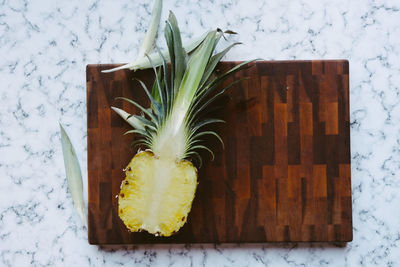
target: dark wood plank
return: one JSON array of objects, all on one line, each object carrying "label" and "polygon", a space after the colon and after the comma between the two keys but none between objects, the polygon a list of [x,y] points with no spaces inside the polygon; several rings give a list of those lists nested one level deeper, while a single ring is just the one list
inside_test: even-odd
[{"label": "dark wood plank", "polygon": [[[153,78],[152,70],[132,72],[124,71],[103,75],[100,71],[117,65],[87,65],[88,180],[89,192],[89,243],[94,244],[184,243],[323,241],[344,242],[352,240],[352,220],[350,170],[349,84],[348,61],[342,60],[325,61],[292,61],[258,62],[252,68],[237,74],[234,78],[251,77],[226,93],[229,99],[218,115],[228,122],[216,128],[222,135],[226,147],[223,151],[215,140],[209,140],[216,153],[216,159],[211,163],[208,155],[204,154],[205,165],[199,172],[199,186],[187,224],[175,235],[169,238],[155,237],[145,233],[129,233],[118,216],[116,195],[124,175],[123,169],[136,152],[129,147],[133,136],[121,136],[130,127],[110,109],[110,105],[121,107],[131,113],[139,112],[133,106],[114,99],[119,96],[131,98],[143,104],[148,103],[143,91],[132,78],[137,77],[150,86]],[[238,62],[222,62],[218,67],[222,72]]]}]

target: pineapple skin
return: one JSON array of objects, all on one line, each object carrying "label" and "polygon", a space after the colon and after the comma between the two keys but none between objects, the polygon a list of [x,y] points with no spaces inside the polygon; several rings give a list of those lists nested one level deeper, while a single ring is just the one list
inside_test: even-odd
[{"label": "pineapple skin", "polygon": [[146,231],[155,235],[166,236],[170,236],[175,233],[186,223],[188,215],[191,209],[197,186],[197,171],[191,162],[184,160],[177,161],[170,159],[164,159],[157,157],[150,151],[140,152],[134,156],[128,165],[125,172],[126,176],[122,182],[118,202],[118,210],[120,218],[131,232]]}]

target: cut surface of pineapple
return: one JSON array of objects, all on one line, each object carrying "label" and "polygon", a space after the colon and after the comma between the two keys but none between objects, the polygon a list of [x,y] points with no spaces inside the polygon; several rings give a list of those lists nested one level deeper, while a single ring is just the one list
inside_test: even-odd
[{"label": "cut surface of pineapple", "polygon": [[145,151],[137,154],[131,161],[127,167],[126,172],[126,176],[122,183],[119,198],[119,216],[130,231],[135,232],[144,230],[152,234],[164,236],[169,236],[178,231],[185,223],[191,208],[197,185],[197,172],[192,163],[186,160],[175,161],[170,159],[165,159],[155,156],[151,151]]}]

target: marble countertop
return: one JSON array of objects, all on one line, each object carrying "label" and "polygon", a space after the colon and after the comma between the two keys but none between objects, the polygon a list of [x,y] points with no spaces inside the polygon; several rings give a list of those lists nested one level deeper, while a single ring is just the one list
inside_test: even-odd
[{"label": "marble countertop", "polygon": [[[343,0],[333,1],[248,1],[230,0],[190,1],[178,0],[164,1],[163,21],[169,9],[174,11],[182,28],[184,40],[216,26],[231,29],[240,33],[235,39],[244,42],[229,53],[227,60],[241,60],[259,57],[266,59],[350,59],[352,178],[354,241],[343,248],[321,243],[317,245],[297,244],[276,245],[270,244],[246,245],[166,245],[123,247],[103,247],[88,245],[87,231],[82,225],[72,205],[65,176],[60,141],[59,120],[65,125],[76,148],[83,171],[85,189],[87,185],[86,144],[86,101],[85,66],[90,63],[128,62],[135,57],[149,19],[152,3],[148,1],[53,1],[1,0],[0,6],[0,266],[119,266],[123,265],[148,266],[378,266],[399,266],[400,260],[400,3],[396,1],[347,1]],[[164,48],[164,43],[161,37],[157,44]]]}]

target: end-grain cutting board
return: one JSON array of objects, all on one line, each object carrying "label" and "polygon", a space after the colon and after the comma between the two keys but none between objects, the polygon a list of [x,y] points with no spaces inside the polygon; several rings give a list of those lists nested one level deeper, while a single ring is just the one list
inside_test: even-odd
[{"label": "end-grain cutting board", "polygon": [[[204,155],[205,165],[199,171],[199,184],[187,224],[175,235],[169,238],[155,237],[145,233],[129,233],[119,218],[117,210],[117,196],[124,174],[123,169],[136,152],[130,146],[134,136],[123,136],[124,132],[129,129],[128,125],[110,109],[111,105],[122,108],[131,113],[137,113],[133,105],[113,99],[119,96],[131,98],[143,103],[147,102],[143,89],[131,78],[138,77],[150,86],[154,76],[151,70],[133,72],[121,71],[105,75],[100,71],[117,65],[87,65],[88,182],[89,190],[89,243],[94,244],[174,243],[200,243],[295,241],[331,241],[340,242],[352,240],[352,218],[350,176],[349,86],[348,61],[329,61],[294,61],[258,62],[251,68],[237,74],[235,78],[251,77],[229,90],[220,116],[228,122],[217,129],[224,139],[225,150],[214,140],[210,140],[217,158],[211,163],[208,155]],[[222,72],[236,62],[222,62],[219,67]]]}]

